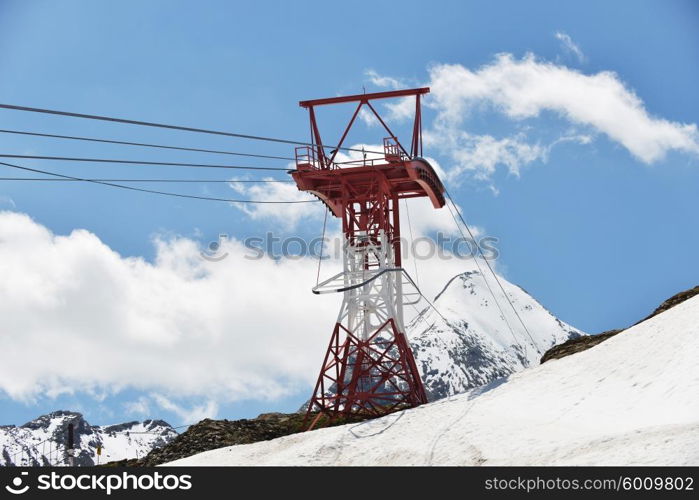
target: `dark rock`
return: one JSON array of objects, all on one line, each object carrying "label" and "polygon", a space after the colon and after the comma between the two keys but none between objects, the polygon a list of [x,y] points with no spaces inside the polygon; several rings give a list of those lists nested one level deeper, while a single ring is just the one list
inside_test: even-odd
[{"label": "dark rock", "polygon": [[125,423],[106,426],[102,428],[104,432],[108,434],[111,433],[127,431],[140,423],[137,421],[131,421]]},{"label": "dark rock", "polygon": [[158,449],[153,450],[146,456],[139,459],[126,460],[107,464],[114,466],[153,466],[168,462],[213,449],[240,444],[245,444],[272,439],[297,432],[301,430],[305,414],[292,414],[288,415],[269,413],[261,415],[255,419],[243,419],[234,421],[206,419],[190,427],[170,443]]},{"label": "dark rock", "polygon": [[586,350],[602,342],[623,331],[624,330],[611,330],[595,335],[583,336],[569,340],[561,344],[555,346],[548,350],[541,358],[541,363],[554,359],[557,359]]},{"label": "dark rock", "polygon": [[637,324],[647,320],[699,294],[699,285],[692,288],[674,295],[665,301],[648,316],[635,324]]},{"label": "dark rock", "polygon": [[[541,363],[554,359],[557,359],[586,350],[597,345],[610,338],[626,330],[627,329],[614,329],[596,335],[584,336],[566,341],[549,349],[541,358]],[[699,294],[699,285],[692,288],[674,295],[665,301],[648,316],[634,324],[634,326],[655,316]]]},{"label": "dark rock", "polygon": [[[189,428],[168,444],[152,451],[146,456],[139,459],[132,459],[109,463],[105,466],[153,466],[158,465],[197,454],[202,452],[234,445],[245,444],[268,440],[300,432],[304,429],[305,413],[264,413],[253,419],[243,419],[234,421],[205,419]],[[338,420],[328,425],[340,425],[348,421]]]}]

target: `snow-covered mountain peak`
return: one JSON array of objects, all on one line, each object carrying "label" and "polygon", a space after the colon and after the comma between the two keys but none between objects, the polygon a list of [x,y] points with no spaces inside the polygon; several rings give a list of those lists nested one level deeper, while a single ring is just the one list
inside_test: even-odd
[{"label": "snow-covered mountain peak", "polygon": [[454,276],[433,301],[434,307],[427,307],[406,327],[430,400],[435,400],[477,387],[539,363],[540,356],[551,346],[585,334],[554,316],[524,290],[501,277],[500,281],[509,299],[509,303],[492,275],[487,282],[479,271],[471,270]]},{"label": "snow-covered mountain peak", "polygon": [[133,421],[120,424],[117,424],[101,427],[102,432],[106,434],[110,434],[126,432],[156,432],[171,428],[169,424],[163,420],[152,420],[148,419],[141,422],[137,421]]},{"label": "snow-covered mountain peak", "polygon": [[160,420],[135,421],[107,426],[94,426],[85,420],[81,413],[61,410],[41,416],[19,427],[14,425],[0,426],[0,465],[67,465],[67,431],[69,424],[73,423],[76,455],[76,464],[81,465],[90,465],[143,456],[155,448],[165,445],[177,436],[176,432],[167,422]]},{"label": "snow-covered mountain peak", "polygon": [[40,430],[51,433],[60,428],[64,428],[67,424],[72,422],[77,426],[87,424],[88,428],[85,430],[89,430],[89,424],[85,422],[81,413],[69,411],[59,410],[41,416],[22,425],[21,428],[35,431]]}]

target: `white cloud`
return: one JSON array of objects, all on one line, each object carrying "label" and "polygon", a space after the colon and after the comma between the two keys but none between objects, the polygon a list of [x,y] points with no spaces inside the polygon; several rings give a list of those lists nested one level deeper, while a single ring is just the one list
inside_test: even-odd
[{"label": "white cloud", "polygon": [[554,35],[556,39],[560,41],[563,48],[568,52],[574,55],[580,63],[585,62],[586,58],[584,54],[579,45],[575,43],[569,35],[561,31],[557,31]]},{"label": "white cloud", "polygon": [[335,316],[335,299],[311,295],[316,261],[309,259],[277,262],[270,258],[255,261],[244,258],[251,252],[235,239],[227,243],[228,258],[212,263],[201,258],[196,243],[184,238],[157,242],[157,257],[153,265],[139,258],[122,258],[89,232],[79,229],[66,236],[56,236],[21,213],[0,212],[0,312],[4,318],[0,328],[0,389],[17,399],[27,399],[39,394],[93,390],[100,387],[150,389],[166,394],[189,395],[209,395],[231,400],[253,397],[279,397],[309,384]]},{"label": "white cloud", "polygon": [[[538,161],[546,162],[552,149],[559,144],[570,142],[581,144],[588,144],[593,140],[590,135],[574,133],[562,136],[548,144],[530,143],[524,133],[501,138],[496,138],[490,135],[471,134],[458,128],[448,127],[438,123],[434,129],[426,131],[424,135],[426,145],[435,147],[453,161],[451,168],[440,175],[447,181],[457,183],[465,172],[471,172],[476,179],[489,181],[499,165],[505,166],[511,175],[520,176],[522,168]],[[489,188],[498,195],[497,188],[490,183]]]},{"label": "white cloud", "polygon": [[[411,96],[393,100],[383,103],[385,107],[389,110],[389,117],[398,120],[409,118],[413,116],[415,111],[415,98]],[[365,71],[365,75],[372,84],[378,87],[389,88],[395,90],[409,88],[419,84],[413,81],[381,75],[373,69]]]},{"label": "white cloud", "polygon": [[430,69],[431,105],[438,113],[437,124],[443,127],[459,127],[465,117],[479,105],[488,104],[515,121],[538,116],[543,112],[550,111],[558,114],[573,124],[587,126],[621,144],[634,156],[645,163],[652,163],[661,159],[671,150],[699,154],[699,137],[696,124],[683,124],[654,117],[647,112],[641,99],[612,72],[603,72],[587,75],[569,68],[538,60],[531,54],[518,61],[511,54],[499,54],[493,63],[472,71],[462,65],[437,65]]},{"label": "white cloud", "polygon": [[380,75],[374,69],[370,69],[365,71],[365,75],[370,82],[375,85],[381,87],[386,87],[394,89],[399,89],[403,88],[407,85],[404,80],[386,76]]},{"label": "white cloud", "polygon": [[[309,291],[315,282],[317,260],[313,258],[275,260],[267,257],[255,261],[244,258],[252,253],[234,238],[223,244],[228,257],[216,263],[201,258],[199,246],[187,237],[156,241],[156,258],[152,264],[140,258],[120,256],[87,230],[76,230],[66,236],[56,235],[24,214],[0,211],[0,330],[0,390],[13,399],[27,401],[42,395],[83,392],[88,394],[113,393],[128,388],[150,392],[150,402],[165,408],[166,401],[178,405],[180,415],[196,421],[194,413],[212,415],[216,402],[246,399],[274,399],[310,388],[316,377],[341,300],[340,294],[315,296]],[[469,268],[469,262],[437,260],[419,262],[423,275],[431,278],[422,285],[426,294],[434,295],[452,275]],[[438,226],[444,222],[424,222],[417,203],[411,215],[419,228]],[[174,400],[193,397],[205,398],[206,403],[187,410]],[[325,261],[322,277],[341,271],[339,262]],[[146,411],[143,400],[129,405],[132,411]]]},{"label": "white cloud", "polygon": [[[567,67],[540,60],[530,53],[520,60],[509,54],[498,54],[493,62],[474,70],[458,64],[439,64],[430,68],[428,85],[432,91],[425,100],[425,104],[436,111],[434,122],[426,130],[425,137],[456,163],[448,169],[450,178],[454,179],[454,173],[472,172],[475,177],[488,180],[498,165],[504,165],[511,173],[518,174],[523,166],[538,161],[545,161],[552,146],[561,142],[575,141],[581,144],[590,143],[593,135],[602,134],[626,148],[634,157],[647,164],[659,161],[671,150],[699,155],[699,134],[696,123],[684,124],[651,115],[640,98],[612,72],[605,71],[589,75]],[[576,127],[586,129],[585,133],[561,136],[549,143],[533,142],[522,132],[502,137],[466,132],[464,123],[472,114],[485,112],[493,109],[518,124],[547,112],[554,113]],[[411,117],[413,112],[409,102],[398,102],[386,105],[390,118],[399,120]],[[377,74],[373,80],[379,84],[383,79]]]},{"label": "white cloud", "polygon": [[148,399],[144,396],[140,396],[138,399],[124,403],[124,408],[127,414],[132,415],[137,415],[142,417],[151,415],[151,411],[150,406]]},{"label": "white cloud", "polygon": [[437,210],[433,208],[431,203],[428,198],[415,198],[401,201],[400,203],[401,219],[401,232],[402,236],[407,237],[411,230],[415,238],[426,236],[433,232],[438,231],[447,234],[452,234],[459,231],[447,208]]},{"label": "white cloud", "polygon": [[[323,218],[323,205],[319,203],[260,204],[233,203],[233,205],[255,220],[267,219],[282,223],[286,229],[292,229],[304,218]],[[228,185],[238,193],[250,199],[259,200],[302,201],[313,199],[308,193],[301,192],[294,183],[270,183],[252,184],[232,183]],[[272,178],[265,178],[266,181]]]},{"label": "white cloud", "polygon": [[374,114],[365,107],[363,106],[360,110],[358,114],[359,119],[366,125],[370,127],[376,127],[380,126],[380,123]]},{"label": "white cloud", "polygon": [[198,422],[205,418],[216,418],[218,411],[218,405],[216,401],[210,400],[202,405],[196,405],[190,408],[187,408],[172,401],[166,397],[160,394],[151,394],[151,397],[159,407],[164,410],[169,411],[175,414],[179,417],[181,423],[186,424],[190,424]]},{"label": "white cloud", "polygon": [[465,171],[473,171],[475,178],[483,180],[489,179],[495,171],[498,165],[505,165],[511,174],[519,175],[522,167],[537,160],[545,160],[548,152],[548,148],[539,144],[529,144],[522,135],[497,139],[489,135],[476,135],[453,128],[440,126],[425,133],[425,143],[434,145],[454,161],[454,165],[446,174],[446,179],[456,181]]}]

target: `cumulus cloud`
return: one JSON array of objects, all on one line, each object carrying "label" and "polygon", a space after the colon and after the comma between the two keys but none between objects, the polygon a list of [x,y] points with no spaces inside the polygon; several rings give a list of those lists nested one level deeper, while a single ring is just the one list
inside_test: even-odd
[{"label": "cumulus cloud", "polygon": [[[231,203],[254,220],[267,220],[271,219],[277,222],[283,222],[287,230],[295,227],[301,219],[311,217],[322,217],[322,208],[320,203],[308,202],[310,203],[273,203],[265,204]],[[234,191],[251,199],[258,200],[270,200],[302,202],[315,199],[306,193],[299,191],[294,183],[265,182],[267,183],[255,184],[232,183],[228,184]],[[262,178],[269,181],[271,177]]]},{"label": "cumulus cloud", "polygon": [[674,150],[698,154],[699,150],[699,138],[696,124],[683,124],[654,117],[648,113],[641,99],[621,81],[615,73],[607,71],[588,75],[563,66],[537,60],[532,54],[518,60],[508,54],[500,54],[492,64],[473,71],[460,65],[437,65],[430,70],[430,85],[433,91],[432,103],[439,115],[437,119],[447,124],[460,124],[475,104],[485,102],[515,121],[535,117],[546,111],[555,112],[574,124],[588,126],[622,145],[639,160],[649,163],[662,159],[667,152]]},{"label": "cumulus cloud", "polygon": [[548,152],[548,147],[538,144],[530,144],[522,134],[498,139],[490,135],[483,135],[471,134],[465,131],[443,126],[439,126],[425,134],[425,142],[429,145],[434,145],[454,161],[454,165],[446,174],[446,178],[450,180],[457,180],[465,171],[472,171],[475,177],[482,180],[489,179],[495,171],[498,165],[505,165],[511,174],[519,175],[522,167],[539,159],[545,159]]},{"label": "cumulus cloud", "polygon": [[375,85],[382,87],[388,87],[393,89],[397,89],[404,88],[406,84],[405,80],[387,76],[381,75],[375,70],[371,69],[365,71],[365,75],[368,80]]},{"label": "cumulus cloud", "polygon": [[[482,179],[491,176],[496,165],[503,165],[516,174],[522,166],[537,160],[545,160],[547,151],[563,139],[586,143],[595,135],[602,134],[627,149],[631,155],[647,165],[656,162],[672,151],[699,155],[699,133],[695,123],[685,124],[654,116],[647,110],[642,100],[614,72],[608,71],[588,74],[563,66],[540,60],[530,53],[519,60],[510,54],[498,54],[492,62],[474,70],[459,64],[439,64],[430,68],[428,84],[432,91],[425,103],[437,113],[426,135],[432,137],[432,145],[441,146],[456,163],[457,172],[471,171]],[[523,133],[502,137],[469,134],[465,129],[465,121],[474,114],[492,110],[519,124],[549,111],[584,131],[569,137],[560,137],[549,144],[533,142]],[[398,102],[387,106],[391,119],[400,120],[413,115],[408,102]],[[377,74],[373,82],[380,83],[382,78]]]},{"label": "cumulus cloud", "polygon": [[366,125],[370,127],[376,127],[380,126],[380,123],[374,114],[370,111],[368,111],[366,107],[361,107],[357,117]]},{"label": "cumulus cloud", "polygon": [[66,236],[57,236],[22,213],[2,212],[0,216],[0,275],[0,309],[4,319],[0,328],[3,348],[0,357],[0,388],[18,400],[53,391],[93,390],[98,387],[156,389],[163,394],[194,395],[210,394],[231,399],[262,396],[276,397],[304,386],[313,378],[308,368],[316,364],[322,350],[317,343],[333,320],[332,299],[310,295],[315,262],[304,260],[278,262],[268,257],[255,261],[245,259],[251,252],[235,239],[227,242],[228,257],[219,263],[202,260],[196,242],[183,238],[156,242],[157,256],[153,264],[139,258],[123,258],[86,230],[77,230]]},{"label": "cumulus cloud", "polygon": [[561,31],[557,31],[554,35],[557,40],[559,40],[561,44],[565,51],[575,56],[580,63],[585,62],[586,58],[584,54],[579,45],[575,43],[569,35]]},{"label": "cumulus cloud", "polygon": [[160,408],[173,413],[178,416],[181,422],[189,424],[198,422],[205,418],[216,418],[218,411],[218,405],[216,401],[210,400],[202,405],[198,405],[188,408],[172,401],[168,398],[160,394],[152,394],[151,397]]},{"label": "cumulus cloud", "polygon": [[[42,395],[83,392],[87,394],[114,393],[128,388],[147,392],[149,399],[133,401],[129,409],[136,412],[155,406],[176,411],[183,419],[196,420],[196,416],[214,412],[219,401],[276,398],[312,388],[341,300],[341,295],[312,295],[309,289],[315,284],[316,258],[248,260],[252,251],[233,238],[224,243],[228,257],[216,263],[201,258],[198,243],[187,238],[157,239],[155,261],[120,256],[89,231],[76,230],[67,235],[56,235],[26,215],[8,211],[0,212],[0,316],[0,390],[13,399],[29,401]],[[447,279],[473,264],[454,259],[420,261],[421,271],[432,278],[423,285],[427,294],[434,296]],[[323,263],[323,276],[339,272],[340,264],[333,260]],[[205,402],[186,408],[180,398],[199,398]],[[414,222],[421,219],[419,205],[415,205]]]},{"label": "cumulus cloud", "polygon": [[142,417],[151,415],[151,409],[148,398],[141,396],[135,400],[124,403],[124,409],[127,414],[132,415],[136,415]]}]

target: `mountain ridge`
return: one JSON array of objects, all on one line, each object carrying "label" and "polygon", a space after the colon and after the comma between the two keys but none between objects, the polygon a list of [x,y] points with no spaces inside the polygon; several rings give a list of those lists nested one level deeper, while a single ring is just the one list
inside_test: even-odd
[{"label": "mountain ridge", "polygon": [[425,307],[405,328],[430,401],[448,397],[484,385],[528,367],[539,364],[541,354],[555,345],[587,334],[557,318],[522,288],[500,277],[501,290],[475,269],[457,274],[449,280],[430,306]]},{"label": "mountain ridge", "polygon": [[555,345],[545,352],[541,358],[541,364],[554,359],[559,359],[591,348],[634,326],[643,322],[699,294],[699,285],[675,294],[664,301],[649,315],[626,328],[608,330],[604,332],[586,337],[572,338],[560,344]]},{"label": "mountain ridge", "polygon": [[0,466],[46,466],[67,465],[67,429],[70,422],[74,425],[75,463],[81,466],[89,466],[113,460],[127,459],[145,455],[154,449],[164,446],[176,438],[177,432],[166,421],[149,419],[102,426],[92,425],[84,419],[82,413],[63,410],[57,410],[33,419],[20,426],[12,425],[0,426]]}]

